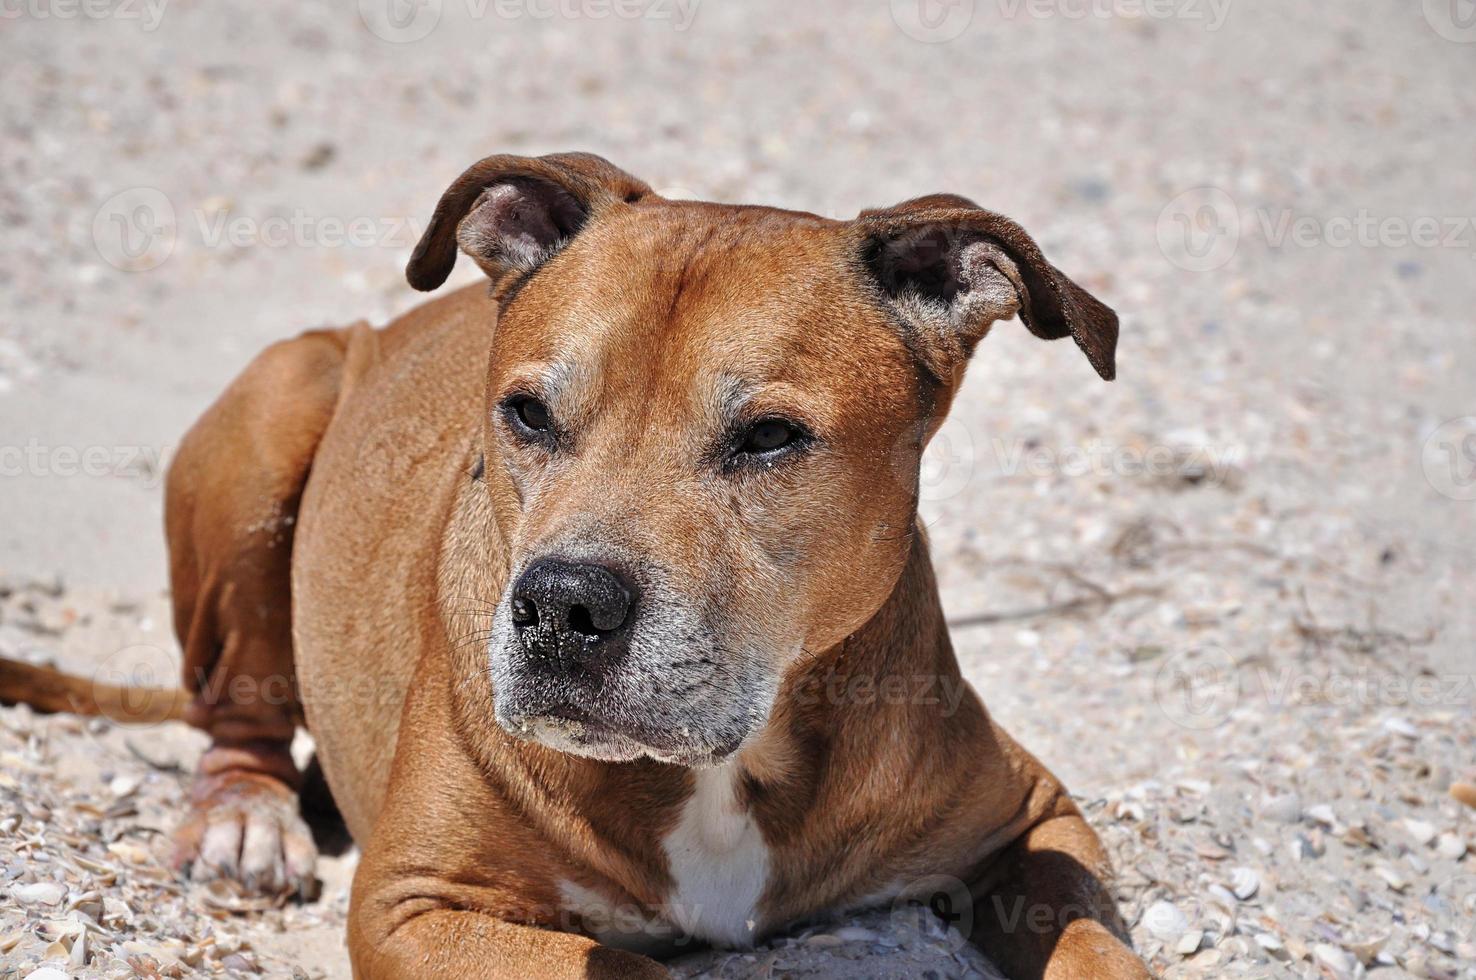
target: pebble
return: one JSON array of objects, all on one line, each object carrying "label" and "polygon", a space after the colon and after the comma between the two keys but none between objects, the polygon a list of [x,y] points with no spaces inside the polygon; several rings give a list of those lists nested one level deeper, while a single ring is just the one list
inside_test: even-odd
[{"label": "pebble", "polygon": [[1387,865],[1379,864],[1374,867],[1375,874],[1386,883],[1391,890],[1402,893],[1408,886],[1408,882],[1397,870]]},{"label": "pebble", "polygon": [[1227,912],[1234,912],[1238,903],[1238,899],[1231,890],[1217,883],[1213,883],[1208,886],[1207,891],[1212,901]]},{"label": "pebble", "polygon": [[1420,731],[1406,718],[1395,716],[1385,719],[1382,727],[1389,732],[1411,740],[1419,738]]},{"label": "pebble", "polygon": [[1386,935],[1375,939],[1364,942],[1349,943],[1347,949],[1362,963],[1366,966],[1374,964],[1379,958],[1383,948],[1389,939]]},{"label": "pebble", "polygon": [[13,887],[11,891],[14,898],[23,904],[55,906],[61,904],[67,893],[66,887],[58,883],[49,881],[42,881]]},{"label": "pebble", "polygon": [[1332,807],[1326,804],[1318,804],[1308,808],[1305,812],[1305,816],[1314,823],[1329,828],[1337,826],[1337,819]]},{"label": "pebble", "polygon": [[1476,809],[1476,784],[1464,782],[1456,782],[1451,785],[1449,792],[1452,798],[1471,808]]},{"label": "pebble", "polygon": [[1242,901],[1246,901],[1255,896],[1260,888],[1260,877],[1254,870],[1243,867],[1238,867],[1231,872],[1231,889],[1236,898]]},{"label": "pebble", "polygon": [[1295,793],[1269,797],[1263,801],[1260,812],[1263,817],[1281,823],[1296,823],[1301,817],[1302,812],[1300,797]]},{"label": "pebble", "polygon": [[1446,832],[1440,834],[1436,846],[1436,851],[1439,856],[1448,860],[1459,860],[1465,855],[1468,849],[1468,845],[1465,840],[1453,833]]},{"label": "pebble", "polygon": [[1290,959],[1285,946],[1278,937],[1270,933],[1257,933],[1254,937],[1255,943],[1272,957],[1279,960]]},{"label": "pebble", "polygon": [[1143,916],[1143,923],[1151,935],[1162,942],[1167,943],[1177,940],[1189,927],[1188,919],[1176,905],[1166,900],[1160,900],[1148,907]]},{"label": "pebble", "polygon": [[143,780],[141,775],[118,775],[109,782],[109,792],[116,798],[125,798],[135,793],[141,785]]},{"label": "pebble", "polygon": [[1313,945],[1313,954],[1316,961],[1336,980],[1352,980],[1357,974],[1359,964],[1355,956],[1340,948],[1328,944],[1321,943]]},{"label": "pebble", "polygon": [[148,863],[153,855],[144,847],[129,841],[116,841],[108,845],[107,850],[115,856],[131,864],[138,865]]},{"label": "pebble", "polygon": [[89,934],[86,929],[82,929],[76,935],[71,947],[68,958],[68,964],[72,969],[80,970],[86,967],[89,957]]},{"label": "pebble", "polygon": [[72,975],[60,969],[48,966],[44,966],[25,975],[25,980],[73,980]]},{"label": "pebble", "polygon": [[1190,956],[1198,951],[1204,939],[1204,933],[1200,930],[1189,930],[1181,935],[1174,946],[1175,952],[1182,956]]},{"label": "pebble", "polygon": [[1437,829],[1432,823],[1412,818],[1406,818],[1403,822],[1406,830],[1413,841],[1420,846],[1428,846],[1437,836]]}]

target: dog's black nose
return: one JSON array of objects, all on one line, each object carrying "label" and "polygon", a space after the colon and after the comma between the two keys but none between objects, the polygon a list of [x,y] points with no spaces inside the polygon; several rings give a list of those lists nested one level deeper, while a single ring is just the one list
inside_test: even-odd
[{"label": "dog's black nose", "polygon": [[601,565],[545,557],[531,564],[515,583],[511,601],[512,620],[523,645],[531,653],[571,660],[587,660],[598,653],[615,654],[612,646],[623,638],[636,593],[632,585],[617,573]]}]

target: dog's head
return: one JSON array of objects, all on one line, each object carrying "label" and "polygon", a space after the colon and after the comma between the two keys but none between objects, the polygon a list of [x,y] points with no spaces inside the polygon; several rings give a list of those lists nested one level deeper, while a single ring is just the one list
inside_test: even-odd
[{"label": "dog's head", "polygon": [[1020,227],[957,196],[930,196],[843,222],[774,209],[667,200],[597,156],[570,154],[537,158],[494,156],[474,165],[447,190],[408,267],[411,284],[433,290],[450,274],[458,246],[488,272],[500,311],[487,378],[484,479],[508,554],[507,586],[496,607],[489,652],[498,721],[512,733],[573,753],[617,761],[641,756],[698,765],[723,759],[763,726],[787,668],[805,653],[826,651],[868,621],[890,593],[910,555],[921,455],[956,392],[965,363],[993,322],[1017,315],[1040,338],[1073,336],[1102,377],[1111,378],[1118,323],[1113,313],[1048,263]]}]

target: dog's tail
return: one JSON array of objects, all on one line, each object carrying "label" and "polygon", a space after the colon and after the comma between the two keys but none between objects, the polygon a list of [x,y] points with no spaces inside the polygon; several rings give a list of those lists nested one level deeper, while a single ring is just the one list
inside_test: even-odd
[{"label": "dog's tail", "polygon": [[64,673],[55,669],[0,657],[0,705],[25,704],[42,713],[68,713],[85,716],[101,716],[122,724],[156,724],[163,721],[181,720],[191,697],[183,688],[169,688],[117,685]]}]

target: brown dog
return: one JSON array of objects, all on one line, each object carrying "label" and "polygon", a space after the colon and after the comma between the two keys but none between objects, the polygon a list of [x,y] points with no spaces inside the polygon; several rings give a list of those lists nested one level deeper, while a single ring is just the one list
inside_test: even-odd
[{"label": "brown dog", "polygon": [[[407,270],[416,289],[436,289],[462,249],[492,280],[420,307],[379,331],[363,326],[309,333],[263,352],[188,434],[169,475],[166,515],[188,702],[179,712],[213,736],[177,844],[196,876],[228,875],[269,890],[310,883],[315,852],[298,814],[289,738],[305,720],[337,803],[363,854],[353,891],[348,944],[358,977],[660,977],[655,959],[686,939],[743,946],[799,920],[961,888],[971,906],[972,938],[1016,977],[1146,977],[1123,940],[1102,847],[1060,784],[995,724],[958,674],[916,512],[919,454],[944,417],[974,348],[993,322],[1017,314],[1041,338],[1074,337],[1102,377],[1112,377],[1117,317],[1048,263],[1018,225],[952,195],[923,198],[844,222],[772,209],[669,200],[596,156],[485,158],[448,188]],[[0,692],[50,708],[92,710],[118,693],[11,667]]]}]

